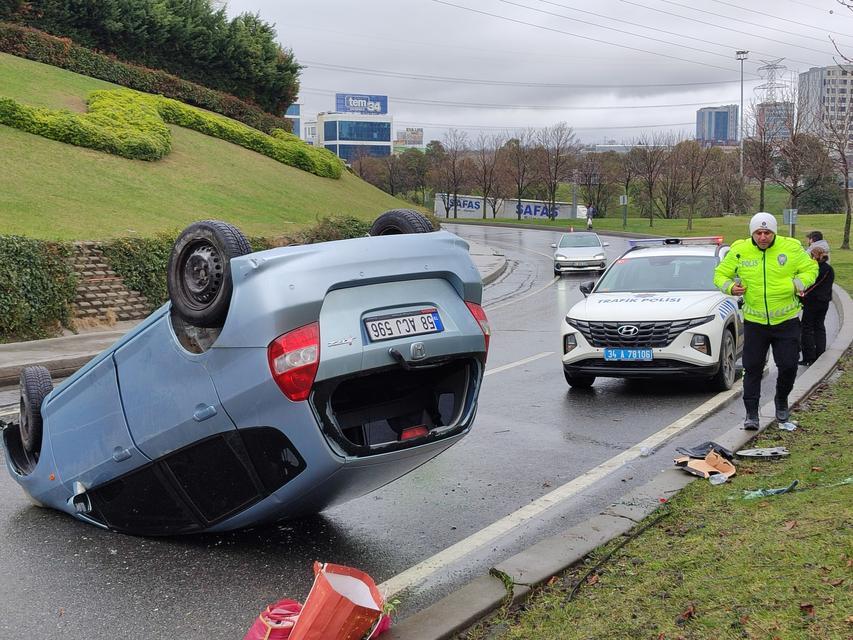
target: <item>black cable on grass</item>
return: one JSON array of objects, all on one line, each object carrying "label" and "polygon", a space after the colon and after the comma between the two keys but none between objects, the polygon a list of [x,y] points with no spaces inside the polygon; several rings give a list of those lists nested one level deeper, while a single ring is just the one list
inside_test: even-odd
[{"label": "black cable on grass", "polygon": [[645,524],[628,535],[591,568],[584,575],[574,586],[565,602],[567,604],[573,600],[580,588],[593,573],[594,573],[611,558],[614,553],[648,529],[670,515],[670,511],[666,511],[651,521]]}]

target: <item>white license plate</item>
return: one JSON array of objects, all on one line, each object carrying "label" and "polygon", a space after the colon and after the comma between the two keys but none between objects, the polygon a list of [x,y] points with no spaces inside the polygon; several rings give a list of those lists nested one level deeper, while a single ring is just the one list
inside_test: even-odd
[{"label": "white license plate", "polygon": [[405,313],[365,319],[364,324],[369,338],[371,342],[415,335],[434,333],[443,331],[443,324],[436,308],[427,308],[414,313]]},{"label": "white license plate", "polygon": [[634,349],[630,348],[604,348],[604,359],[607,361],[649,361],[653,360],[653,351],[649,348]]}]

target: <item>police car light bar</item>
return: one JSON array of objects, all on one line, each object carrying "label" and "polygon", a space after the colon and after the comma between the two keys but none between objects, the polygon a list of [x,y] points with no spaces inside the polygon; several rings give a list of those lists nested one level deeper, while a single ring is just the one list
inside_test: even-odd
[{"label": "police car light bar", "polygon": [[723,244],[723,236],[709,236],[707,237],[670,238],[634,239],[628,241],[629,247],[634,247],[648,245],[703,245],[708,244],[719,245]]}]

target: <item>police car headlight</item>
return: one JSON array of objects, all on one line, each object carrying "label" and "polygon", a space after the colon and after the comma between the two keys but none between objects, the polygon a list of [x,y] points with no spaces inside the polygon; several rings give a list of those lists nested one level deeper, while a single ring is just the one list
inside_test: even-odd
[{"label": "police car headlight", "polygon": [[700,352],[706,355],[711,356],[711,351],[710,342],[708,336],[699,334],[693,336],[691,340],[691,347]]},{"label": "police car headlight", "polygon": [[690,328],[700,326],[707,323],[712,321],[715,319],[715,315],[709,315],[707,316],[690,320],[686,328]]}]

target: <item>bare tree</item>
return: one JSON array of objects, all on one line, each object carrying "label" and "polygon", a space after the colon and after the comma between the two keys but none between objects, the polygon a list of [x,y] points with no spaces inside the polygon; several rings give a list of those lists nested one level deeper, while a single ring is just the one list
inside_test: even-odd
[{"label": "bare tree", "polygon": [[532,146],[534,135],[533,129],[523,129],[511,134],[507,134],[507,141],[500,152],[504,160],[502,164],[509,180],[514,186],[517,203],[516,211],[519,221],[522,215],[521,201],[526,191],[534,179],[534,173]]},{"label": "bare tree", "polygon": [[783,113],[786,108],[784,103],[756,104],[752,102],[747,122],[753,134],[744,140],[744,169],[747,176],[757,181],[759,186],[759,211],[765,211],[765,191],[767,181],[772,178],[774,171],[774,150],[777,140],[785,135],[781,121],[773,114],[767,113],[771,109],[778,109],[780,105]]},{"label": "bare tree", "polygon": [[452,198],[451,202],[454,218],[458,218],[458,200],[459,192],[467,177],[466,170],[470,170],[470,164],[464,162],[465,156],[469,151],[466,133],[451,128],[444,136],[444,147],[446,155],[443,169],[446,174],[446,183]]},{"label": "bare tree", "polygon": [[726,153],[717,147],[710,150],[709,183],[708,198],[710,211],[717,212],[745,212],[749,210],[751,203],[751,195],[747,189],[744,177],[740,173],[738,154]]},{"label": "bare tree", "polygon": [[[803,108],[791,109],[786,116],[785,130],[791,135],[776,140],[774,147],[774,171],[772,181],[783,187],[790,194],[790,208],[797,208],[799,198],[819,183],[820,179],[826,176],[832,170],[826,149],[818,137],[807,131],[809,119],[815,117]],[[796,97],[792,96],[790,102],[797,104]]]},{"label": "bare tree", "polygon": [[488,136],[480,133],[474,144],[474,155],[473,159],[478,186],[482,193],[483,201],[482,218],[487,219],[487,204],[495,189],[497,178],[498,152],[500,141],[497,136]]},{"label": "bare tree", "polygon": [[631,155],[634,165],[634,172],[643,184],[648,202],[647,203],[649,219],[649,226],[652,227],[655,213],[655,191],[668,154],[669,141],[666,135],[656,133],[651,136],[644,134],[634,143]]},{"label": "bare tree", "polygon": [[683,205],[689,201],[689,192],[687,174],[687,164],[682,141],[673,139],[673,143],[667,151],[660,176],[660,188],[659,193],[663,215],[667,219],[678,218]]},{"label": "bare tree", "polygon": [[594,206],[599,215],[606,215],[609,202],[615,194],[618,170],[618,160],[612,152],[606,153],[589,153],[582,155],[578,163],[577,175],[581,198],[586,204]]},{"label": "bare tree", "polygon": [[711,147],[703,147],[694,140],[680,142],[681,149],[680,154],[684,163],[688,190],[688,200],[689,204],[687,229],[691,230],[697,204],[707,188],[709,179],[709,169],[711,161]]},{"label": "bare tree", "polygon": [[546,189],[549,208],[549,218],[553,220],[556,215],[556,193],[560,183],[565,181],[569,176],[577,157],[579,146],[572,128],[563,121],[552,126],[540,130],[538,134],[538,141],[543,151],[542,157],[541,174]]}]

